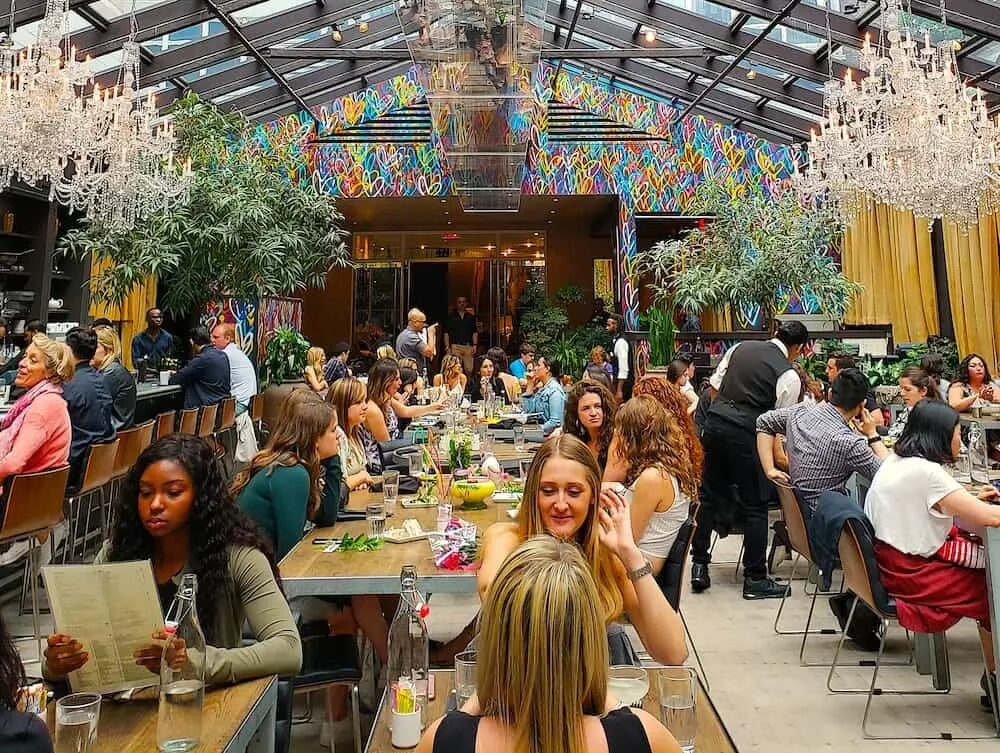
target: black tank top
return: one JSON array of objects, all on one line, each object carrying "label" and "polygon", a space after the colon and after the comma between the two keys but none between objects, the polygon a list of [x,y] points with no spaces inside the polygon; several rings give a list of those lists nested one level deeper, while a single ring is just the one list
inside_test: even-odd
[{"label": "black tank top", "polygon": [[[600,720],[606,738],[609,753],[652,753],[650,745],[641,721],[629,708],[623,707],[610,712]],[[469,715],[460,711],[452,711],[446,715],[436,731],[432,753],[475,753],[478,727],[482,717]]]}]

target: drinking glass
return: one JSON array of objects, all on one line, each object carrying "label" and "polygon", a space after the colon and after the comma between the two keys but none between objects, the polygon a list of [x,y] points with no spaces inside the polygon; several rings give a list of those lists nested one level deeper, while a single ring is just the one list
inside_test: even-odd
[{"label": "drinking glass", "polygon": [[624,705],[636,708],[642,708],[644,700],[649,690],[649,679],[646,670],[641,667],[630,665],[617,665],[609,668],[608,690]]},{"label": "drinking glass", "polygon": [[386,517],[392,516],[395,510],[399,488],[399,471],[393,470],[386,470],[383,474],[383,493],[385,508]]},{"label": "drinking glass", "polygon": [[513,445],[515,452],[526,452],[525,433],[524,426],[520,424],[516,424],[512,427],[513,441]]},{"label": "drinking glass", "polygon": [[448,409],[445,414],[445,418],[446,428],[448,432],[454,432],[456,428],[456,415],[454,410]]},{"label": "drinking glass", "polygon": [[485,420],[478,425],[478,435],[481,455],[484,457],[488,454],[491,448],[490,445],[490,440],[489,427]]},{"label": "drinking glass", "polygon": [[674,737],[684,753],[694,753],[697,727],[696,718],[696,701],[698,689],[697,677],[693,669],[686,667],[672,667],[659,670],[657,679],[660,699],[661,720]]},{"label": "drinking glass", "polygon": [[408,455],[409,476],[418,477],[423,473],[423,453],[422,452],[413,452]]},{"label": "drinking glass", "polygon": [[384,503],[374,503],[366,506],[366,520],[368,523],[370,538],[380,538],[384,535],[386,516],[386,509]]},{"label": "drinking glass", "polygon": [[55,753],[87,753],[96,740],[100,709],[101,695],[93,693],[78,693],[65,696],[56,702],[56,730]]},{"label": "drinking glass", "polygon": [[457,699],[457,708],[461,709],[466,702],[473,697],[476,691],[476,674],[477,652],[473,650],[466,650],[455,655],[455,686]]}]

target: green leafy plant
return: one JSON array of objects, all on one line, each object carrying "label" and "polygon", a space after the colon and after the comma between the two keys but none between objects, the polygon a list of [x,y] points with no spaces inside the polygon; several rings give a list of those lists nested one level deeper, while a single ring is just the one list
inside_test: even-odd
[{"label": "green leafy plant", "polygon": [[269,384],[279,384],[286,381],[301,381],[307,361],[307,353],[311,344],[299,333],[293,329],[283,328],[275,331],[268,341],[265,348],[264,381]]},{"label": "green leafy plant", "polygon": [[677,328],[671,311],[654,306],[645,313],[644,320],[649,331],[650,355],[650,366],[666,366],[672,361],[676,353],[676,338]]},{"label": "green leafy plant", "polygon": [[590,346],[586,345],[578,333],[571,333],[554,341],[546,352],[550,358],[558,360],[562,367],[563,373],[576,378],[583,371],[588,359]]},{"label": "green leafy plant", "polygon": [[691,229],[683,239],[660,242],[637,256],[637,271],[650,277],[656,302],[672,313],[675,307],[697,312],[709,307],[757,305],[761,310],[768,331],[792,291],[818,301],[825,314],[841,319],[852,297],[861,287],[843,276],[831,252],[840,239],[841,227],[830,213],[804,207],[790,189],[769,198],[710,179],[698,187],[690,211],[715,217],[702,228]]},{"label": "green leafy plant", "polygon": [[561,336],[568,326],[568,317],[564,308],[548,298],[542,283],[534,281],[527,285],[520,304],[522,309],[520,321],[521,332],[524,339],[532,344],[541,355],[547,353],[553,342]]},{"label": "green leafy plant", "polygon": [[190,93],[172,110],[180,157],[191,159],[194,171],[189,201],[152,216],[127,232],[116,232],[96,222],[85,221],[79,228],[69,230],[60,241],[60,249],[79,257],[91,253],[100,271],[90,288],[95,301],[120,307],[130,293],[152,275],[163,281],[160,305],[176,316],[201,311],[206,303],[229,296],[242,300],[293,294],[307,287],[323,287],[330,268],[347,263],[348,253],[344,240],[343,219],[331,197],[321,194],[311,182],[290,180],[278,158],[254,142],[250,123],[238,113],[226,114]]}]

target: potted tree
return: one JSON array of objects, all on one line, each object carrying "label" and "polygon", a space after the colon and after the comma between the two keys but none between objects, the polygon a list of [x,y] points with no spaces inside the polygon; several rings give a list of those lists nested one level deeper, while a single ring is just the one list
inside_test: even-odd
[{"label": "potted tree", "polygon": [[288,328],[280,328],[275,331],[265,343],[265,360],[261,370],[261,385],[263,389],[264,409],[264,421],[273,421],[277,416],[282,402],[291,390],[304,384],[304,370],[307,363],[307,353],[311,344],[296,330]]}]

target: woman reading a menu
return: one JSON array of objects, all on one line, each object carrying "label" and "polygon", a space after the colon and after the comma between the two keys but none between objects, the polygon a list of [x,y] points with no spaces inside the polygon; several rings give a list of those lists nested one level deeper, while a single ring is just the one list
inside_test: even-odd
[{"label": "woman reading a menu", "polygon": [[[95,563],[151,560],[162,609],[166,613],[184,573],[195,573],[198,578],[197,612],[207,645],[205,679],[208,684],[228,684],[256,677],[297,674],[301,665],[301,644],[289,607],[282,593],[272,550],[238,506],[228,487],[212,446],[195,436],[172,434],[154,443],[142,453],[127,477],[116,508],[110,539],[98,555]],[[88,662],[87,646],[67,634],[49,635],[43,670],[47,679],[59,680]],[[164,632],[151,636],[156,642],[135,652],[135,662],[158,675]],[[247,621],[258,642],[242,647],[242,626]]]}]

